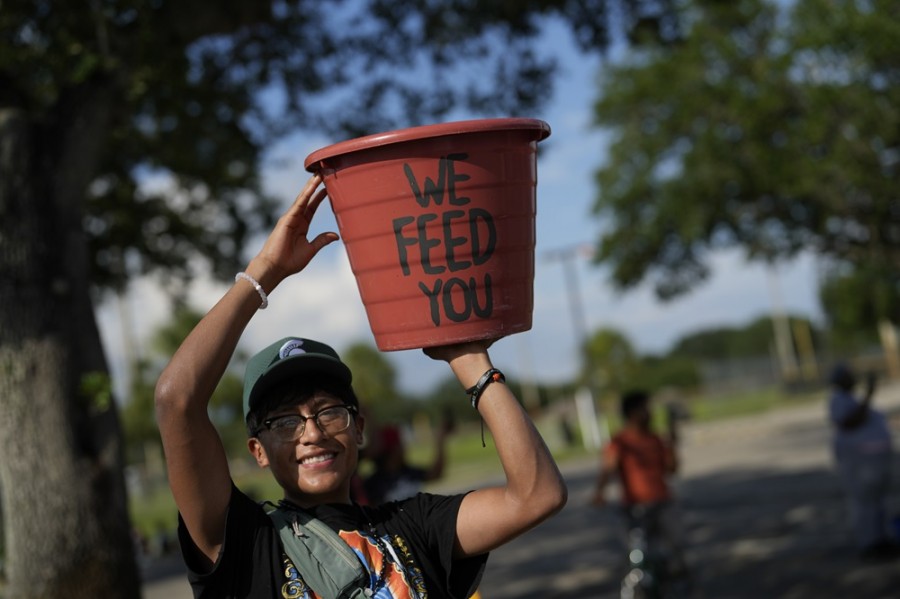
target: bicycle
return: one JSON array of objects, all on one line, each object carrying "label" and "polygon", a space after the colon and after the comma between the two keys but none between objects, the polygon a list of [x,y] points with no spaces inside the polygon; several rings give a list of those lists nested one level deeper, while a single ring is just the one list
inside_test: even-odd
[{"label": "bicycle", "polygon": [[625,508],[627,528],[628,570],[620,584],[620,599],[680,599],[689,597],[691,593],[689,576],[682,564],[676,565],[671,552],[664,539],[661,517],[664,504],[643,504]]}]

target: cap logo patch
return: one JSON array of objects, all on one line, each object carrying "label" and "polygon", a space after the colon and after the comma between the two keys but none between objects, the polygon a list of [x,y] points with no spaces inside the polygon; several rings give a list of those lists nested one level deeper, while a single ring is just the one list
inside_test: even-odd
[{"label": "cap logo patch", "polygon": [[284,359],[293,356],[308,353],[301,347],[303,344],[303,339],[292,339],[283,344],[279,351],[279,358]]}]

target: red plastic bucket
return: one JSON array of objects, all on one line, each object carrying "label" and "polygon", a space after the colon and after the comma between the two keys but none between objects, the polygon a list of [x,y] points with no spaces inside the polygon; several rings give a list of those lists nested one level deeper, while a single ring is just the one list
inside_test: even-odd
[{"label": "red plastic bucket", "polygon": [[478,339],[497,338],[532,328],[537,166],[537,142],[550,135],[549,124],[536,119],[503,118],[453,122],[391,131],[341,142],[315,151],[304,160],[307,171],[321,172],[378,349],[385,351],[427,347]]}]

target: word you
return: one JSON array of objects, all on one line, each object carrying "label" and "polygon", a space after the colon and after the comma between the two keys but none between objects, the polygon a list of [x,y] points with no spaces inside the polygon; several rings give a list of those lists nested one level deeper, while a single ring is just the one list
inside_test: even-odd
[{"label": "word you", "polygon": [[[489,318],[493,310],[492,278],[488,272],[479,281],[473,276],[466,277],[461,273],[474,265],[485,264],[492,256],[496,246],[496,229],[492,215],[482,208],[472,206],[465,208],[472,200],[468,197],[457,195],[457,184],[468,180],[471,176],[457,171],[456,164],[469,156],[464,153],[453,153],[439,159],[437,181],[426,176],[421,186],[409,163],[402,166],[417,205],[426,211],[393,219],[393,230],[397,248],[400,267],[405,277],[413,275],[409,257],[419,258],[416,262],[427,279],[418,281],[418,287],[429,300],[431,319],[435,326],[440,326],[443,317],[452,322],[464,322],[473,317]],[[446,204],[447,208],[439,211],[433,210]]]}]

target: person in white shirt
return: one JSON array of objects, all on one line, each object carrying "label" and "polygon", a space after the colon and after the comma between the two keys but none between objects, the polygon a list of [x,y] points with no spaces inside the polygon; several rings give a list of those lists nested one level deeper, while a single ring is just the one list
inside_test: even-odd
[{"label": "person in white shirt", "polygon": [[894,557],[900,555],[900,548],[891,538],[888,532],[887,499],[891,481],[892,437],[885,416],[871,405],[876,385],[875,375],[867,376],[865,392],[856,396],[857,377],[848,365],[842,363],[834,366],[829,379],[832,389],[829,401],[829,415],[833,430],[833,453],[847,498],[853,528],[861,557],[866,558]]}]

